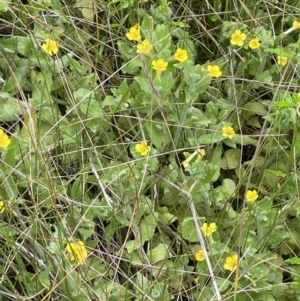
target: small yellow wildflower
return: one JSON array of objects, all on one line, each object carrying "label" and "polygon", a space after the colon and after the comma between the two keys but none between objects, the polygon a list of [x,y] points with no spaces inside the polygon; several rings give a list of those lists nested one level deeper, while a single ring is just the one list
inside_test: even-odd
[{"label": "small yellow wildflower", "polygon": [[277,63],[282,66],[285,67],[287,64],[288,58],[286,57],[281,56],[277,56]]},{"label": "small yellow wildflower", "polygon": [[240,30],[236,30],[231,36],[231,40],[230,41],[231,45],[243,46],[244,42],[244,41],[246,38],[246,34],[241,32]]},{"label": "small yellow wildflower", "polygon": [[238,256],[236,253],[235,255],[227,257],[225,262],[224,267],[227,270],[232,271],[236,268],[238,261]]},{"label": "small yellow wildflower", "polygon": [[130,40],[136,41],[140,41],[141,39],[140,30],[140,26],[139,24],[135,24],[134,26],[130,28],[128,33],[126,33],[126,37]]},{"label": "small yellow wildflower", "polygon": [[201,228],[201,229],[205,236],[209,237],[210,236],[217,230],[217,227],[215,223],[210,223],[209,227],[207,223],[204,223]]},{"label": "small yellow wildflower", "polygon": [[246,200],[249,202],[254,203],[258,198],[258,194],[256,190],[254,189],[255,190],[250,191],[252,190],[248,190],[246,193]]},{"label": "small yellow wildflower", "polygon": [[203,159],[206,154],[206,152],[204,148],[201,148],[197,150],[198,154],[196,162],[201,161]]},{"label": "small yellow wildflower", "polygon": [[12,203],[12,201],[10,200],[8,201],[0,201],[0,214],[4,212]]},{"label": "small yellow wildflower", "polygon": [[159,59],[157,60],[152,62],[152,68],[155,70],[161,71],[165,71],[167,69],[168,63],[169,62],[165,62],[163,59]]},{"label": "small yellow wildflower", "polygon": [[250,48],[253,50],[258,49],[260,47],[261,43],[260,43],[258,38],[255,38],[251,40],[248,45],[249,45],[249,49]]},{"label": "small yellow wildflower", "polygon": [[137,53],[141,53],[148,54],[150,51],[152,47],[152,45],[149,40],[145,39],[143,42],[137,45]]},{"label": "small yellow wildflower", "polygon": [[147,142],[141,142],[143,143],[136,144],[135,148],[138,153],[142,156],[148,156],[146,155],[150,152],[151,148],[152,147],[148,146]]},{"label": "small yellow wildflower", "polygon": [[224,137],[231,139],[234,137],[235,133],[233,128],[229,126],[227,127],[222,127],[222,133]]},{"label": "small yellow wildflower", "polygon": [[293,23],[293,27],[296,29],[299,29],[300,27],[300,22],[299,22],[295,20]]},{"label": "small yellow wildflower", "polygon": [[48,38],[47,37],[46,41],[47,42],[42,45],[42,48],[47,54],[52,55],[57,53],[59,49],[59,46],[57,42]]},{"label": "small yellow wildflower", "polygon": [[205,256],[203,250],[200,249],[195,255],[196,260],[199,261],[204,261],[205,260]]},{"label": "small yellow wildflower", "polygon": [[1,128],[0,130],[0,147],[5,148],[7,148],[11,142],[10,138],[7,135]]},{"label": "small yellow wildflower", "polygon": [[198,153],[201,158],[203,158],[206,154],[206,152],[204,148],[202,148],[198,150]]},{"label": "small yellow wildflower", "polygon": [[222,75],[222,71],[220,70],[219,66],[215,65],[208,65],[207,69],[210,73],[211,76],[214,77],[218,78],[219,77]]},{"label": "small yellow wildflower", "polygon": [[180,48],[179,47],[176,51],[174,56],[176,60],[181,61],[179,62],[183,62],[187,60],[188,58],[187,50]]},{"label": "small yellow wildflower", "polygon": [[4,201],[0,201],[0,213],[3,213],[4,212],[6,208],[5,209],[5,205]]},{"label": "small yellow wildflower", "polygon": [[66,248],[66,252],[69,253],[71,262],[72,261],[75,261],[74,260],[80,265],[85,263],[87,256],[88,258],[88,253],[84,244],[82,241],[78,241],[74,243],[69,243]]}]

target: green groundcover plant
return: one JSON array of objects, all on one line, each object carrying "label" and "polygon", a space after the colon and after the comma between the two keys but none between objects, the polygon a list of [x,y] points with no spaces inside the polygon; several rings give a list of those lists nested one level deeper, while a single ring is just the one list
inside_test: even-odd
[{"label": "green groundcover plant", "polygon": [[0,273],[0,300],[240,300],[288,301],[300,300],[299,237],[300,208],[298,187],[300,138],[298,122],[300,113],[299,64],[300,4],[296,1],[274,2],[230,1],[86,1],[69,2],[52,0],[30,1],[5,0],[0,3],[1,32],[0,54]]}]

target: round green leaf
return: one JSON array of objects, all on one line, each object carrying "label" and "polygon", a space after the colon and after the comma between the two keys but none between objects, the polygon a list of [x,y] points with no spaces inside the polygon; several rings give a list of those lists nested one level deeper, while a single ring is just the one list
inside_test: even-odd
[{"label": "round green leaf", "polygon": [[226,151],[222,159],[221,160],[221,168],[224,169],[234,169],[239,167],[242,153],[241,155],[241,150],[239,149],[231,149],[227,151]]}]

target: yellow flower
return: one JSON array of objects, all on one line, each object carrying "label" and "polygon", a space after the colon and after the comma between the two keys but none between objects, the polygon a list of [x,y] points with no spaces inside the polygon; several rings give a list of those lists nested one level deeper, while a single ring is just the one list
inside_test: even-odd
[{"label": "yellow flower", "polygon": [[199,250],[195,255],[196,260],[199,261],[204,261],[205,260],[205,256],[203,250]]},{"label": "yellow flower", "polygon": [[235,255],[227,257],[225,262],[224,267],[226,270],[233,271],[237,265],[238,261],[238,256],[236,253]]},{"label": "yellow flower", "polygon": [[204,148],[201,149],[200,150],[199,148],[198,153],[201,158],[205,156],[206,152]]},{"label": "yellow flower", "polygon": [[169,62],[165,62],[163,59],[159,59],[157,60],[152,62],[152,68],[155,70],[161,71],[165,71],[167,69],[168,63]]},{"label": "yellow flower", "polygon": [[9,201],[0,201],[0,214],[4,212],[8,207],[9,206],[10,206],[12,202],[11,200]]},{"label": "yellow flower", "polygon": [[231,139],[234,137],[235,133],[233,128],[229,126],[227,127],[222,127],[222,133],[224,137]]},{"label": "yellow flower", "polygon": [[213,77],[220,77],[222,74],[222,70],[221,72],[219,66],[215,65],[208,65],[207,70],[211,73],[209,74]]},{"label": "yellow flower", "polygon": [[5,209],[5,205],[4,201],[0,201],[0,213],[3,213],[4,212],[6,208]]},{"label": "yellow flower", "polygon": [[0,130],[0,147],[5,148],[7,148],[11,142],[10,138],[7,135],[1,128]]},{"label": "yellow flower", "polygon": [[251,40],[248,45],[249,45],[249,49],[250,48],[253,50],[258,49],[260,46],[261,45],[258,38],[255,38]]},{"label": "yellow flower", "polygon": [[277,63],[282,66],[285,67],[287,64],[288,58],[280,56],[277,56]]},{"label": "yellow flower", "polygon": [[74,260],[80,265],[85,263],[87,256],[88,258],[88,253],[84,244],[82,241],[78,241],[74,243],[69,243],[66,248],[66,252],[69,253],[71,262],[72,261],[75,261]]},{"label": "yellow flower", "polygon": [[295,29],[299,29],[300,27],[300,22],[296,21],[293,22],[293,26]]},{"label": "yellow flower", "polygon": [[175,55],[175,59],[181,62],[183,62],[187,60],[188,58],[187,50],[180,48],[179,47],[176,51],[174,57]]},{"label": "yellow flower", "polygon": [[208,237],[212,235],[212,233],[216,231],[217,229],[217,227],[215,223],[210,223],[209,227],[207,223],[204,223],[201,228],[201,229],[204,234],[204,235]]},{"label": "yellow flower", "polygon": [[52,55],[57,53],[59,49],[59,46],[57,42],[48,38],[47,37],[46,41],[47,42],[42,45],[42,48],[47,54]]},{"label": "yellow flower", "polygon": [[230,41],[232,45],[234,45],[243,46],[244,42],[244,41],[246,38],[246,34],[242,33],[240,30],[236,30],[231,36],[231,40]]},{"label": "yellow flower", "polygon": [[6,209],[5,203],[2,201],[0,201],[0,213],[3,213]]},{"label": "yellow flower", "polygon": [[137,53],[141,53],[148,54],[150,51],[152,47],[152,45],[149,40],[145,39],[143,42],[137,45]]},{"label": "yellow flower", "polygon": [[130,28],[128,33],[126,33],[126,37],[130,40],[136,41],[140,41],[141,39],[140,30],[140,26],[139,24],[135,24],[134,26]]},{"label": "yellow flower", "polygon": [[135,148],[138,153],[142,156],[147,156],[148,152],[149,153],[151,149],[151,147],[147,145],[147,142],[141,142],[143,143],[136,144]]},{"label": "yellow flower", "polygon": [[246,200],[249,202],[254,203],[258,198],[258,194],[256,190],[248,190],[246,194]]}]

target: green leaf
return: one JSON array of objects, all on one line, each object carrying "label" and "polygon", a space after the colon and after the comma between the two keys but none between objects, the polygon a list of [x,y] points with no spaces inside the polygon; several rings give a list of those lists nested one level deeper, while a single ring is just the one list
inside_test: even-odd
[{"label": "green leaf", "polygon": [[[152,38],[154,31],[155,33],[154,26],[154,19],[150,16],[147,14],[144,15],[143,21],[141,25],[141,33],[144,38],[147,39],[153,44]],[[127,2],[126,0],[125,2]]]},{"label": "green leaf", "polygon": [[214,102],[211,101],[207,103],[205,109],[205,115],[210,121],[210,123],[215,124],[216,124],[219,110],[217,106]]},{"label": "green leaf", "polygon": [[227,279],[225,279],[219,278],[218,280],[217,278],[218,287],[220,288],[220,292],[223,293],[225,293],[228,288],[232,286],[232,282]]},{"label": "green leaf", "polygon": [[28,84],[29,70],[28,60],[22,60],[22,62],[18,61],[19,65],[14,71],[13,69],[14,75],[15,76],[9,76],[6,82],[5,81],[4,90],[6,92],[12,92],[12,95],[15,95],[19,93],[19,86],[15,83],[18,82],[21,86],[23,88],[27,87]]},{"label": "green leaf", "polygon": [[134,79],[139,85],[142,91],[143,91],[148,94],[153,94],[153,90],[150,84],[148,79],[143,77],[135,77]]},{"label": "green leaf", "polygon": [[52,3],[51,0],[42,0],[38,2],[33,2],[33,1],[23,6],[27,9],[25,10],[34,14],[38,14],[40,11],[44,11],[49,7],[53,4]]},{"label": "green leaf", "polygon": [[168,245],[160,243],[156,247],[149,251],[147,255],[149,256],[150,263],[153,263],[166,259],[166,258],[171,256],[171,253]]},{"label": "green leaf", "polygon": [[127,227],[131,226],[130,225],[130,222],[128,220],[124,215],[120,214],[115,214],[114,217],[118,222],[119,224],[120,222],[120,225]]},{"label": "green leaf", "polygon": [[261,67],[261,61],[260,59],[256,57],[252,57],[248,62],[247,60],[247,69],[249,73],[250,74],[254,76],[257,75],[258,71],[260,71]]},{"label": "green leaf", "polygon": [[81,227],[78,229],[78,233],[79,232],[81,236],[84,240],[92,236],[94,233],[95,232],[93,228],[87,229],[89,228],[85,228]]},{"label": "green leaf", "polygon": [[141,243],[139,241],[135,240],[130,240],[126,242],[125,247],[126,249],[129,254],[136,250],[140,249],[141,247]]},{"label": "green leaf", "polygon": [[290,51],[282,49],[283,48],[268,48],[264,49],[264,52],[276,54],[280,56],[283,56],[289,58],[293,55],[292,54]]},{"label": "green leaf", "polygon": [[2,0],[0,3],[0,15],[2,12],[6,12],[9,8],[9,3],[11,3],[11,0]]},{"label": "green leaf", "polygon": [[249,125],[258,129],[261,129],[262,125],[261,122],[258,117],[257,117],[253,115],[253,116],[250,117],[245,120],[245,124]]},{"label": "green leaf", "polygon": [[212,182],[214,182],[219,178],[220,174],[220,169],[221,157],[223,149],[222,144],[219,144],[213,149],[211,161],[211,165],[212,165],[214,170],[214,174],[212,178]]},{"label": "green leaf", "polygon": [[264,173],[273,175],[277,177],[286,177],[286,174],[279,170],[276,170],[266,169],[265,168]]},{"label": "green leaf", "polygon": [[147,135],[150,139],[152,144],[154,144],[158,151],[162,151],[162,147],[171,141],[167,126],[168,125],[163,124],[159,119],[158,122],[150,121],[146,121],[145,124],[145,129],[147,133]]},{"label": "green leaf", "polygon": [[222,185],[222,191],[226,199],[229,199],[234,194],[236,189],[236,185],[234,181],[230,179],[224,179]]},{"label": "green leaf", "polygon": [[[34,55],[34,44],[32,40],[30,38],[26,37],[11,37],[13,38],[5,39],[1,41],[2,45],[8,53],[16,53],[16,52],[24,56],[29,57],[33,55]],[[1,8],[1,3],[3,3],[2,1],[0,4],[0,10]]]},{"label": "green leaf", "polygon": [[143,67],[142,62],[139,56],[138,56],[131,60],[127,63],[122,66],[122,72],[126,73],[131,74],[133,75],[138,73],[140,69],[141,68]]},{"label": "green leaf", "polygon": [[154,172],[156,172],[158,170],[159,166],[159,162],[157,158],[155,157],[150,157],[147,161],[147,170]]},{"label": "green leaf", "polygon": [[17,186],[13,177],[7,176],[1,181],[1,186],[2,198],[5,200],[12,200],[18,197],[18,190]]},{"label": "green leaf", "polygon": [[122,101],[126,102],[127,101],[130,99],[130,90],[127,83],[127,80],[123,80],[120,86],[116,89],[115,88],[111,89],[111,91],[116,98],[121,97]]},{"label": "green leaf", "polygon": [[247,113],[247,116],[255,115],[256,114],[262,116],[263,116],[267,115],[268,111],[266,109],[264,105],[258,102],[252,102],[245,104],[243,107]]},{"label": "green leaf", "polygon": [[52,85],[53,80],[52,79],[52,75],[48,73],[36,73],[32,70],[31,74],[32,94],[32,101],[35,107],[36,105],[37,107],[42,104],[51,103],[52,101],[50,93]]},{"label": "green leaf", "polygon": [[199,143],[202,144],[213,144],[221,141],[225,139],[227,139],[221,134],[223,133],[209,133],[211,134],[202,135],[199,140]]},{"label": "green leaf", "polygon": [[277,109],[280,108],[295,108],[295,104],[293,102],[287,101],[278,101],[280,102],[275,102],[274,104]]},{"label": "green leaf", "polygon": [[183,125],[187,126],[198,127],[205,126],[205,127],[211,124],[211,119],[207,117],[206,113],[205,115],[204,115],[201,110],[198,109],[193,107],[189,107],[187,111],[185,120],[183,121]]},{"label": "green leaf", "polygon": [[20,114],[21,116],[21,107],[23,104],[22,102],[15,98],[10,96],[9,93],[4,92],[0,92],[0,120],[6,122],[18,120],[19,116]]},{"label": "green leaf", "polygon": [[[178,233],[180,233],[181,234],[183,239],[187,240],[190,242],[198,242],[199,240],[195,226],[194,221],[192,217],[187,217],[183,219],[183,221],[179,224],[178,229]],[[199,218],[199,222],[201,219],[204,223],[204,218]]]},{"label": "green leaf", "polygon": [[168,207],[164,206],[162,207],[157,208],[157,210],[159,213],[159,217],[160,221],[164,222],[164,223],[169,225],[170,224],[177,220],[177,217],[174,215],[170,213],[169,214]]},{"label": "green leaf", "polygon": [[184,89],[186,96],[186,102],[194,102],[198,97],[201,93],[205,92],[208,87],[210,84],[212,79],[208,72],[202,66],[198,65],[197,64],[194,68],[190,68],[188,67],[184,68],[183,72],[184,76],[184,81],[186,85]]},{"label": "green leaf", "polygon": [[246,145],[250,145],[257,146],[257,140],[247,136],[242,136],[238,134],[236,134],[231,141],[232,141],[239,144]]},{"label": "green leaf", "polygon": [[224,169],[234,169],[239,167],[240,166],[241,154],[241,150],[239,149],[231,149],[227,151],[226,151],[222,159],[221,160],[221,168]]},{"label": "green leaf", "polygon": [[76,143],[78,142],[78,134],[82,129],[82,127],[80,123],[75,123],[71,125],[67,120],[62,120],[60,124],[60,129],[63,135],[63,141],[64,145]]},{"label": "green leaf", "polygon": [[75,6],[74,4],[74,8],[75,8],[79,9],[82,14],[82,16],[86,19],[90,21],[94,21],[95,5],[93,1],[91,0],[77,0]]},{"label": "green leaf", "polygon": [[96,100],[97,99],[91,98],[86,98],[80,103],[79,107],[80,111],[88,118],[95,117],[99,117],[104,115],[101,107],[101,103]]},{"label": "green leaf", "polygon": [[[7,240],[9,240],[16,236],[18,232],[14,227],[10,226],[5,222],[6,223],[0,223],[0,235]],[[2,194],[1,197],[3,197]]]},{"label": "green leaf", "polygon": [[142,244],[147,241],[148,241],[153,237],[155,230],[157,226],[158,218],[159,214],[156,212],[154,212],[154,213],[147,216],[143,219],[140,225],[140,232]]},{"label": "green leaf", "polygon": [[159,55],[158,59],[159,58],[165,59],[166,58],[170,55],[171,41],[171,35],[170,28],[168,25],[160,24],[162,25],[157,25],[155,31],[154,30],[153,40],[152,42],[156,51]]},{"label": "green leaf", "polygon": [[151,281],[142,274],[141,272],[137,272],[136,276],[135,283],[138,287],[137,294],[140,290],[144,291],[148,291],[147,290],[151,284]]},{"label": "green leaf", "polygon": [[163,98],[165,102],[166,100],[168,95],[170,94],[174,84],[174,80],[172,74],[168,74],[163,76],[159,79],[157,78],[155,78],[154,83],[162,99]]},{"label": "green leaf", "polygon": [[44,270],[38,274],[38,279],[40,283],[44,288],[49,289],[50,289],[51,285],[50,278],[49,276],[51,271],[51,266],[49,266]]},{"label": "green leaf", "polygon": [[264,26],[257,26],[259,27],[255,27],[253,32],[257,37],[258,38],[262,41],[267,42],[273,42],[274,40],[272,36],[273,36],[272,32],[270,30],[266,30]]},{"label": "green leaf", "polygon": [[175,26],[178,27],[182,27],[186,28],[191,27],[189,25],[183,22],[177,21],[171,21],[170,24]]},{"label": "green leaf", "polygon": [[300,258],[296,257],[291,257],[293,258],[290,258],[284,261],[291,264],[300,265]]},{"label": "green leaf", "polygon": [[37,114],[38,117],[40,121],[42,121],[41,120],[49,123],[53,125],[55,125],[57,122],[61,117],[60,113],[58,109],[55,105],[44,105],[46,106],[42,106]]},{"label": "green leaf", "polygon": [[258,74],[255,78],[256,81],[261,82],[260,85],[263,83],[267,84],[271,84],[273,81],[272,74],[271,76],[270,70],[267,70],[263,72]]},{"label": "green leaf", "polygon": [[[136,52],[134,47],[129,47],[128,44],[120,40],[119,39],[117,43],[118,47],[118,48],[121,54],[121,56],[124,61],[128,61],[128,60],[132,59]],[[139,61],[141,61],[140,58]]]}]

